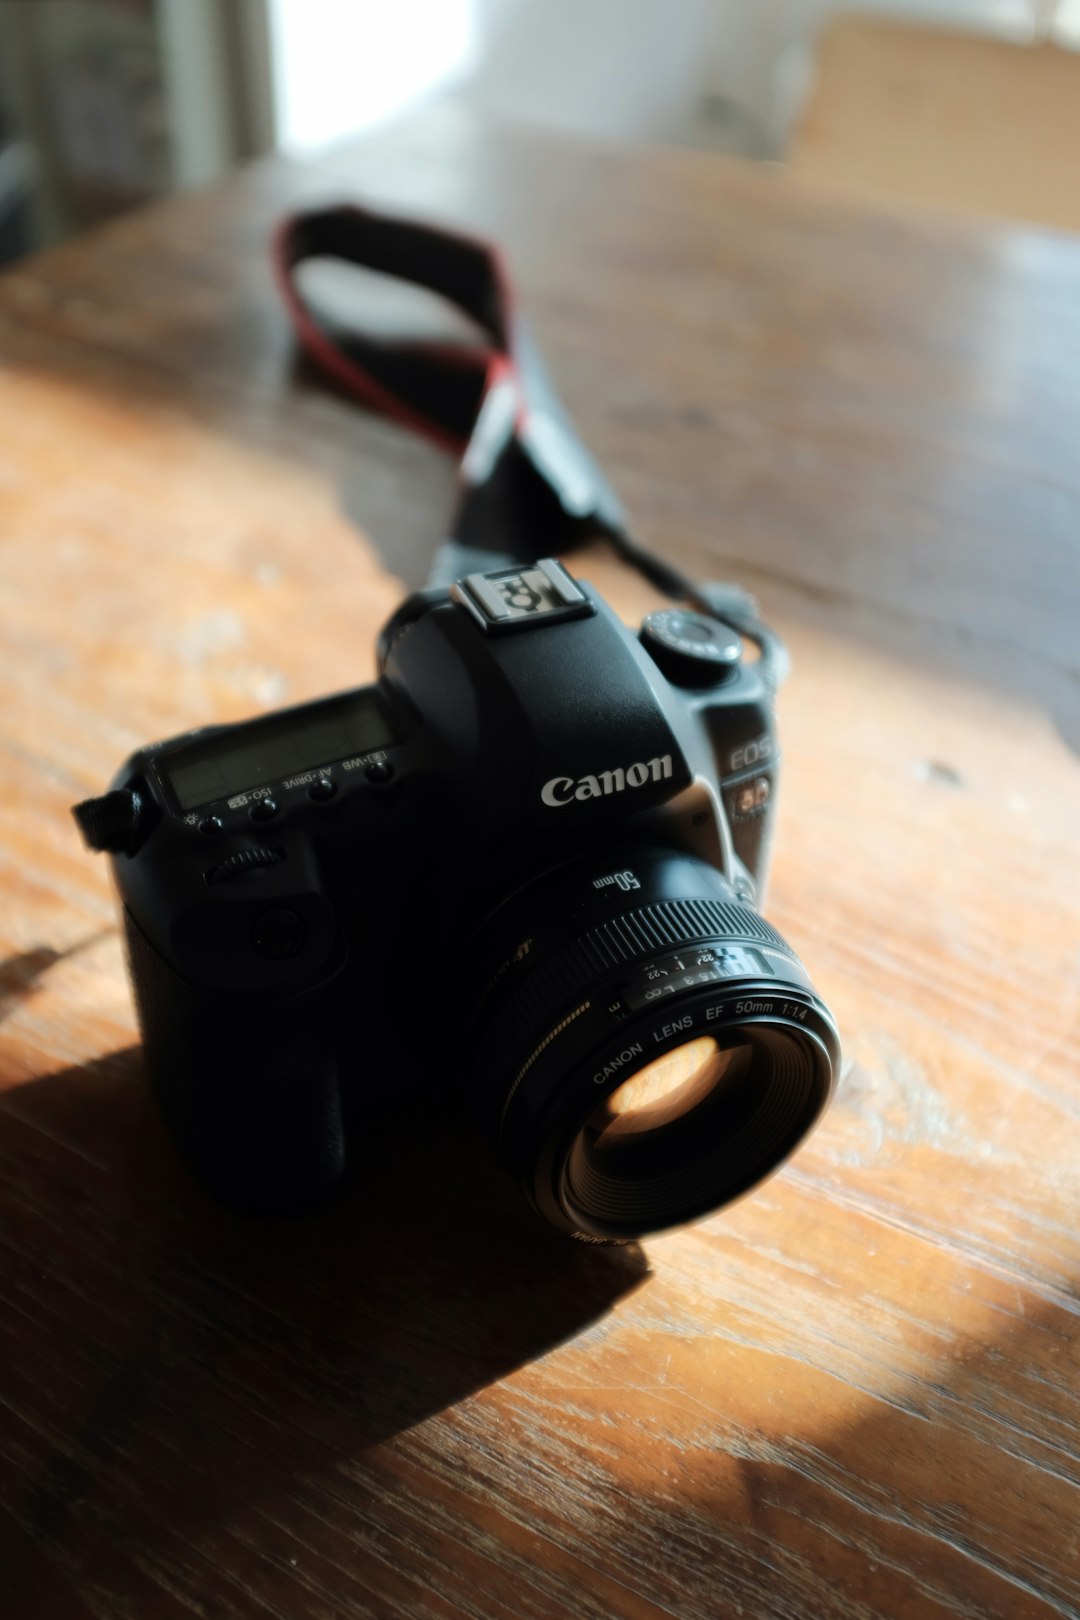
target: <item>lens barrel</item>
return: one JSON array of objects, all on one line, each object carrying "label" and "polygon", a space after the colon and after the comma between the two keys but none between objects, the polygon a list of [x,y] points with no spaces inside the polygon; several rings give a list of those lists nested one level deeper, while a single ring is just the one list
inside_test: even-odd
[{"label": "lens barrel", "polygon": [[476,942],[483,984],[472,1018],[474,1110],[532,1204],[550,1223],[584,1240],[626,1241],[701,1217],[740,1196],[777,1168],[796,1148],[825,1109],[840,1063],[835,1023],[791,948],[713,867],[686,855],[655,849],[601,852],[544,874],[511,897],[483,924]]}]

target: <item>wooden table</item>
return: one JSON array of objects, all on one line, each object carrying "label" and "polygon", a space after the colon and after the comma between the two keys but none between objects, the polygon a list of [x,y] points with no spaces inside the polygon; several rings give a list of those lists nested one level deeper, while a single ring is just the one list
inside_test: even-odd
[{"label": "wooden table", "polygon": [[[923,16],[891,16],[845,9],[830,16],[812,43],[811,91],[798,117],[787,156],[800,178],[975,213],[1080,230],[1080,194],[1075,156],[1080,145],[1080,53],[1057,44],[1005,38],[969,28],[945,27]],[[1045,17],[1055,8],[1052,2],[1039,8]]]},{"label": "wooden table", "polygon": [[[0,1607],[6,1619],[413,1616],[442,1620],[888,1616],[1017,1620],[1080,1613],[1080,1086],[1077,1075],[1080,966],[1080,240],[854,208],[773,173],[684,152],[618,152],[484,128],[446,112],[311,165],[276,161],[21,266],[0,282],[0,447],[3,802],[0,1419]],[[145,1094],[105,864],[84,854],[67,811],[141,741],[368,679],[374,635],[447,513],[453,471],[430,451],[294,373],[291,343],[265,268],[266,233],[286,208],[339,195],[360,195],[493,232],[507,244],[560,390],[647,537],[689,566],[752,585],[794,652],[781,714],[787,761],[770,914],[809,961],[842,1026],[849,1064],[835,1104],[810,1146],[764,1190],[698,1227],[620,1251],[561,1244],[536,1231],[467,1129],[436,1121],[380,1152],[366,1191],[294,1225],[245,1224],[215,1209],[175,1163]],[[649,595],[599,553],[577,563],[633,618]]]}]

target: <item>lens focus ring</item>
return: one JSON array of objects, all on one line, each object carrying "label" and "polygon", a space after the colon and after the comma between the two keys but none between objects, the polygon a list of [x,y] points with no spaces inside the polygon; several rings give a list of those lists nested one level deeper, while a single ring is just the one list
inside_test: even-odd
[{"label": "lens focus ring", "polygon": [[662,900],[637,907],[600,922],[522,975],[489,1025],[483,1041],[499,1054],[517,1050],[543,1039],[554,1024],[581,1000],[583,992],[596,990],[627,969],[681,945],[694,945],[716,940],[760,943],[782,952],[796,967],[801,964],[778,932],[755,910],[737,901],[687,900]]}]

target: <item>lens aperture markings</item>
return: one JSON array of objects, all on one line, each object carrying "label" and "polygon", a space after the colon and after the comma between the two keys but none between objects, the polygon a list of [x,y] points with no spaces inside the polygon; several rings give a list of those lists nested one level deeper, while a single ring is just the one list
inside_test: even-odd
[{"label": "lens aperture markings", "polygon": [[632,1012],[639,1011],[670,995],[682,993],[696,987],[737,977],[753,978],[776,976],[777,970],[759,950],[746,944],[699,946],[653,959],[639,970],[627,983],[622,993],[623,1004]]}]

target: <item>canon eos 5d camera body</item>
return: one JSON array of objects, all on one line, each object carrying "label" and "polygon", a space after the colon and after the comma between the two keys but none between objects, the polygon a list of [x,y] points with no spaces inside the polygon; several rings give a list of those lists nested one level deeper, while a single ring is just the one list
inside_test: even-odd
[{"label": "canon eos 5d camera body", "polygon": [[650,614],[637,634],[555,561],[472,576],[410,598],[382,633],[375,684],[241,724],[208,728],[138,751],[104,797],[76,810],[89,843],[112,853],[149,1076],[183,1157],[221,1199],[246,1210],[285,1211],[331,1194],[390,1102],[449,1088],[469,1107],[536,1209],[552,1224],[583,1239],[619,1241],[698,1217],[746,1191],[794,1150],[827,1103],[840,1057],[834,1024],[797,957],[756,908],[766,866],[778,767],[770,689],[739,635],[720,620],[678,608]]}]

